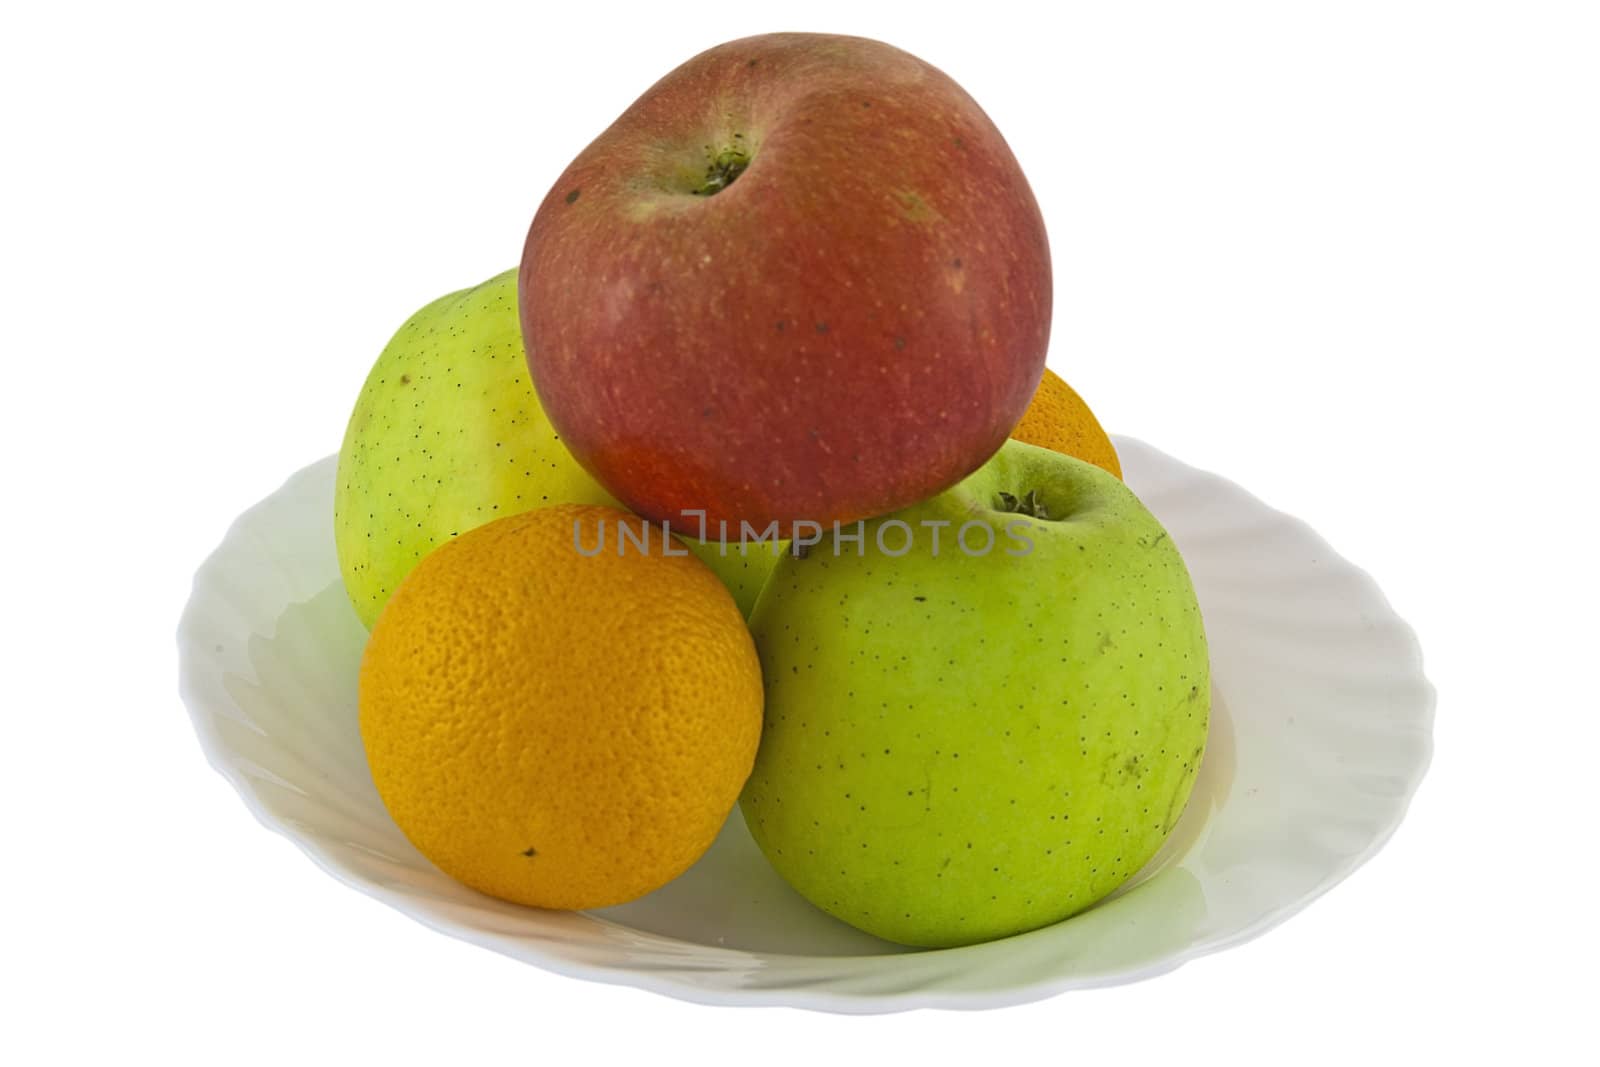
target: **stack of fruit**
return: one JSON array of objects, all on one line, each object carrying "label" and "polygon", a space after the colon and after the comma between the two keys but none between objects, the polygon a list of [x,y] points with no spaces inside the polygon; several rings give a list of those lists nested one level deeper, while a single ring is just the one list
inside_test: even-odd
[{"label": "stack of fruit", "polygon": [[818,908],[903,945],[946,946],[997,938],[1058,921],[1099,901],[1151,859],[1183,810],[1205,745],[1210,694],[1205,638],[1189,575],[1171,539],[1121,480],[1115,450],[1077,394],[1044,368],[1052,287],[1044,225],[1021,170],[991,121],[949,77],[897,49],[857,38],[787,34],[734,41],[701,54],[662,79],[574,161],[542,202],[519,270],[429,304],[402,327],[373,369],[350,422],[340,459],[335,525],[345,585],[371,636],[360,671],[360,727],[377,789],[400,828],[441,870],[486,893],[531,906],[574,909],[618,904],[657,889],[696,862],[738,802],[754,839],[781,875]]}]

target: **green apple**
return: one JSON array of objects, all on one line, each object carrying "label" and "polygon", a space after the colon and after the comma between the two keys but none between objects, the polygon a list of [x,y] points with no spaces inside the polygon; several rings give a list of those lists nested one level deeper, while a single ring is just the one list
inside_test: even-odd
[{"label": "green apple", "polygon": [[750,618],[766,681],[765,733],[741,803],[752,835],[781,875],[818,907],[867,932],[907,945],[948,947],[1015,934],[1069,917],[1113,891],[1155,854],[1184,809],[1205,747],[1210,699],[1208,654],[1201,617],[1186,565],[1158,521],[1117,477],[1082,461],[1012,440],[967,480],[918,506],[825,537],[778,563]]},{"label": "green apple", "polygon": [[[422,557],[450,538],[496,518],[537,507],[565,503],[620,505],[571,456],[542,409],[527,369],[518,320],[517,276],[514,270],[432,302],[412,316],[393,337],[370,372],[349,421],[339,459],[334,510],[336,545],[346,590],[361,620],[370,628],[396,586]],[[747,614],[778,553],[777,547],[706,544],[685,536],[684,542],[721,577]]]},{"label": "green apple", "polygon": [[742,542],[731,531],[725,540],[700,540],[691,535],[698,529],[696,524],[683,531],[672,525],[673,533],[712,570],[729,590],[741,612],[748,618],[763,587],[779,559],[789,548],[788,542],[776,540],[753,540]]}]

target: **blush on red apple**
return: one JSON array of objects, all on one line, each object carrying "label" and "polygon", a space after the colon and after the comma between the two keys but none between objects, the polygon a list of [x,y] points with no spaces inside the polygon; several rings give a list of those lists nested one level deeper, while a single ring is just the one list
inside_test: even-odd
[{"label": "blush on red apple", "polygon": [[741,524],[850,521],[907,507],[962,479],[997,450],[1026,409],[1043,369],[1051,314],[1050,258],[1042,217],[1022,171],[995,125],[954,80],[914,56],[876,41],[831,35],[776,34],[733,41],[699,54],[655,84],[572,162],[541,204],[527,238],[519,279],[523,335],[534,383],[551,420],[578,461],[633,511],[677,523]]}]

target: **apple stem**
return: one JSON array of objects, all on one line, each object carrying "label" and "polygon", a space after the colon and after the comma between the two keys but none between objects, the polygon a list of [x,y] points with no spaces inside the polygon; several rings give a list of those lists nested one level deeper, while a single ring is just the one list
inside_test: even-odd
[{"label": "apple stem", "polygon": [[1020,498],[1010,493],[1001,491],[997,495],[997,510],[1043,519],[1050,518],[1046,507],[1037,490],[1033,488]]},{"label": "apple stem", "polygon": [[701,186],[691,191],[691,195],[704,196],[711,196],[730,185],[748,166],[750,161],[748,153],[741,147],[728,147],[710,157],[704,182]]}]

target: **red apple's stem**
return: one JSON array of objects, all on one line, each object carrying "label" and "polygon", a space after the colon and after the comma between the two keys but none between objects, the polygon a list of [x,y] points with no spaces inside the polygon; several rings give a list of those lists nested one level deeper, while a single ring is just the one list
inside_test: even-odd
[{"label": "red apple's stem", "polygon": [[707,167],[706,178],[701,186],[691,191],[692,195],[703,196],[714,195],[733,183],[748,166],[750,161],[748,154],[744,149],[736,147],[726,148],[712,156]]}]

